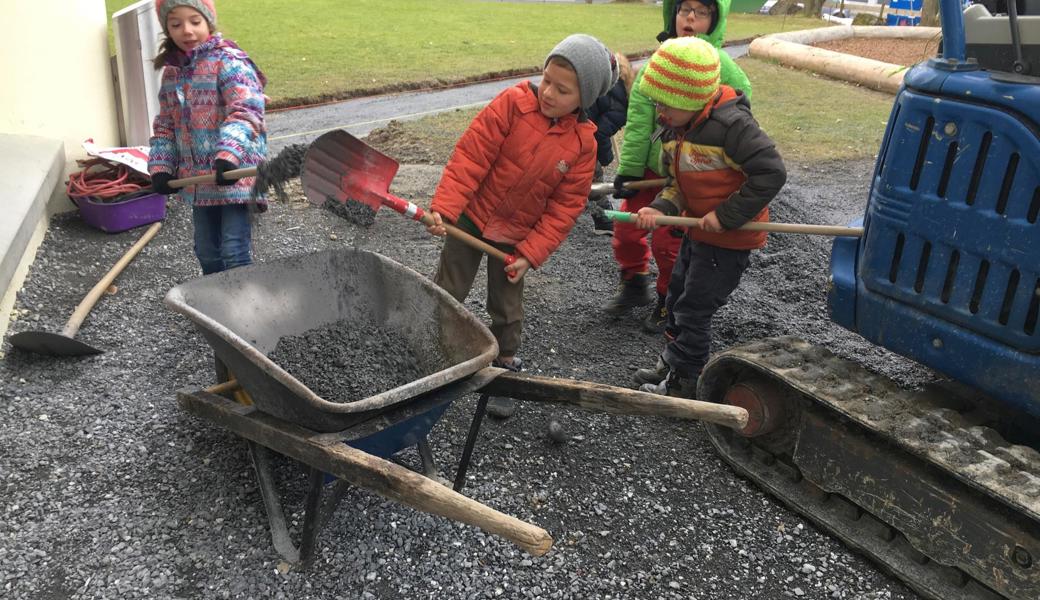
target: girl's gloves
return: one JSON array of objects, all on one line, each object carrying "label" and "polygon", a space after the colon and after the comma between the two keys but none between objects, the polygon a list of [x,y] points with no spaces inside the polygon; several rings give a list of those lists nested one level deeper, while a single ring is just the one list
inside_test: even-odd
[{"label": "girl's gloves", "polygon": [[227,179],[224,176],[225,172],[235,170],[237,166],[224,159],[216,159],[213,164],[213,170],[215,173],[215,182],[217,185],[224,186],[234,185],[237,180]]},{"label": "girl's gloves", "polygon": [[176,193],[176,189],[169,186],[169,182],[175,178],[172,174],[163,172],[153,174],[151,177],[152,188],[155,193],[166,195],[171,195]]}]

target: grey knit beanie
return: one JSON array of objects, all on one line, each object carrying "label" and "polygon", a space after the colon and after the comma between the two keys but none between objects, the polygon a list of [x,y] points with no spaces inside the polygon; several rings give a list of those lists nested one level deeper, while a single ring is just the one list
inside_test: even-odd
[{"label": "grey knit beanie", "polygon": [[161,27],[164,33],[169,34],[166,30],[166,22],[168,14],[175,8],[179,6],[186,6],[195,9],[205,18],[209,25],[211,31],[215,31],[216,25],[216,12],[214,0],[156,0],[155,6]]},{"label": "grey knit beanie", "polygon": [[618,66],[613,54],[596,38],[586,34],[572,34],[562,41],[546,56],[545,65],[554,57],[563,58],[573,66],[578,79],[581,107],[587,108],[593,105],[597,98],[607,93],[618,80]]}]

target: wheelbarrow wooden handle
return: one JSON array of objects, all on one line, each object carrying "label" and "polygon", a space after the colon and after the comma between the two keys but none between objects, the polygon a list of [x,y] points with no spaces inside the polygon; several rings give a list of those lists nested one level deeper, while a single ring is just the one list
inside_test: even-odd
[{"label": "wheelbarrow wooden handle", "polygon": [[535,376],[501,369],[501,373],[481,389],[481,393],[541,402],[573,405],[587,409],[616,414],[661,416],[709,422],[739,430],[746,426],[749,418],[748,412],[740,407],[701,401],[670,397],[612,386],[576,380]]},{"label": "wheelbarrow wooden handle", "polygon": [[71,316],[61,334],[71,338],[76,335],[86,317],[104,293],[127,265],[133,260],[140,251],[158,232],[162,225],[160,221],[150,226],[141,237],[95,285],[79,304]]},{"label": "wheelbarrow wooden handle", "polygon": [[[741,230],[807,234],[816,235],[835,236],[862,237],[864,232],[862,227],[829,226],[823,225],[759,222],[752,221],[747,223],[739,228]],[[670,216],[662,215],[656,217],[656,225],[670,225],[690,227],[697,227],[702,220],[702,218]],[[626,222],[634,222],[637,214],[628,212],[607,210],[603,212],[607,217],[617,221]]]},{"label": "wheelbarrow wooden handle", "polygon": [[178,401],[181,407],[191,413],[200,416],[241,436],[315,468],[418,510],[476,526],[488,532],[510,540],[532,555],[542,556],[552,547],[553,539],[544,529],[498,511],[404,467],[339,442],[330,442],[308,430],[247,406],[243,406],[222,397],[201,393],[183,393],[178,393]]},{"label": "wheelbarrow wooden handle", "polygon": [[[190,185],[212,183],[216,183],[216,172],[179,179],[170,180],[168,185],[173,188],[181,188]],[[257,175],[257,167],[249,167],[225,171],[224,178],[230,180],[236,180]]]}]

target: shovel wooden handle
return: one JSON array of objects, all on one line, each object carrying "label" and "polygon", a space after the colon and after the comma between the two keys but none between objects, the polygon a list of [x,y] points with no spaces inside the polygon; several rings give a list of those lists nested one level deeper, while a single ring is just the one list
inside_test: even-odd
[{"label": "shovel wooden handle", "polygon": [[[830,236],[862,237],[864,232],[862,227],[829,226],[825,225],[799,224],[764,222],[757,222],[751,221],[739,228],[740,230],[761,231],[784,233],[793,233]],[[699,226],[702,218],[669,216],[662,215],[655,218],[657,226],[666,225],[693,227]],[[636,213],[606,210],[603,214],[613,220],[630,223],[635,221]]]},{"label": "shovel wooden handle", "polygon": [[310,431],[249,407],[243,406],[221,397],[202,393],[183,393],[178,393],[178,402],[185,410],[226,428],[236,434],[325,472],[415,509],[479,527],[488,532],[508,539],[532,555],[541,556],[551,548],[553,540],[545,530],[482,504],[409,469],[341,443],[324,442]]},{"label": "shovel wooden handle", "polygon": [[160,221],[150,226],[137,242],[130,248],[90,291],[76,308],[63,330],[62,334],[70,338],[75,336],[87,315],[116,278],[122,271],[136,256],[140,251],[158,232],[162,225]]},{"label": "shovel wooden handle", "polygon": [[[658,179],[650,179],[626,182],[623,186],[626,189],[632,189],[637,190],[662,187],[667,183],[667,179],[662,178]],[[591,188],[590,195],[595,196],[607,195],[613,193],[615,189],[612,183],[594,183]]]},{"label": "shovel wooden handle", "polygon": [[612,386],[576,380],[542,377],[513,372],[503,369],[500,374],[481,389],[481,393],[540,402],[572,405],[587,409],[616,414],[658,416],[704,421],[740,430],[747,425],[749,414],[744,408],[721,404],[664,396]]},{"label": "shovel wooden handle", "polygon": [[663,178],[657,179],[647,179],[627,182],[622,185],[626,189],[630,189],[637,190],[662,187],[667,183],[667,179]]},{"label": "shovel wooden handle", "polygon": [[[181,188],[190,185],[212,183],[216,183],[216,173],[212,172],[207,174],[172,180],[167,184],[173,188]],[[223,176],[229,180],[236,180],[257,175],[257,167],[249,167],[226,171]]]},{"label": "shovel wooden handle", "polygon": [[[448,235],[463,242],[473,248],[481,251],[507,264],[511,264],[515,259],[504,252],[457,227],[449,223],[443,222],[442,223],[446,230]],[[422,216],[419,220],[425,225],[430,226],[434,224],[433,218],[428,212],[424,212]]]}]

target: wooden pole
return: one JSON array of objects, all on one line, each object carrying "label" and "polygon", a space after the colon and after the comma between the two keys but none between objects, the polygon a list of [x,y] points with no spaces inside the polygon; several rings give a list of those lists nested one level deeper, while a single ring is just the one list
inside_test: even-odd
[{"label": "wooden pole", "polygon": [[72,339],[76,335],[87,315],[112,283],[125,268],[159,231],[162,225],[162,221],[152,224],[139,239],[117,262],[87,294],[74,311],[61,334]]}]

